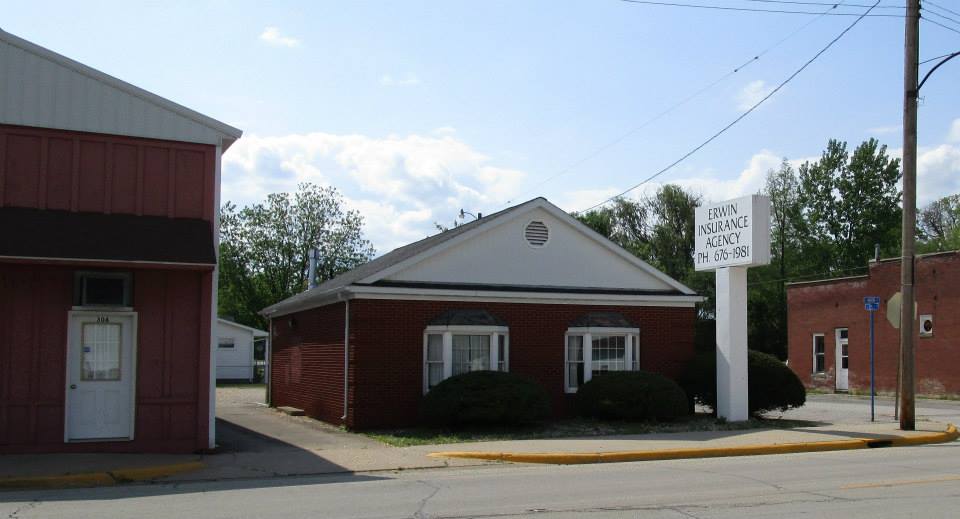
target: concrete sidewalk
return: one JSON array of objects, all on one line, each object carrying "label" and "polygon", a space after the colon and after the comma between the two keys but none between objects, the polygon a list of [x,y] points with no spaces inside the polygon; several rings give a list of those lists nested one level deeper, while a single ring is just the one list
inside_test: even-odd
[{"label": "concrete sidewalk", "polygon": [[953,441],[960,435],[953,425],[935,422],[919,422],[915,431],[900,431],[895,423],[852,424],[786,429],[766,429],[616,436],[466,443],[411,447],[432,457],[562,464],[613,461],[630,461],[792,453],[915,445]]}]

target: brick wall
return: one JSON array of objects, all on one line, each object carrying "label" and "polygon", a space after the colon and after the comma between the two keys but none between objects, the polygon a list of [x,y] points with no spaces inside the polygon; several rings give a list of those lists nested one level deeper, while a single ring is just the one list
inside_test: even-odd
[{"label": "brick wall", "polygon": [[[896,376],[899,351],[899,330],[893,327],[886,318],[887,302],[900,288],[900,262],[896,260],[871,263],[868,276],[845,280],[794,285],[788,288],[788,342],[790,366],[807,386],[833,390],[835,386],[836,346],[835,329],[848,327],[849,389],[868,392],[870,383],[869,348],[869,313],[863,309],[863,296],[877,296],[881,297],[881,308],[876,314],[875,332],[876,386],[879,391],[893,392],[896,387]],[[918,315],[932,314],[934,319],[934,337],[916,339],[917,391],[923,395],[960,394],[960,311],[960,253],[948,253],[921,257],[917,260],[915,289]],[[826,372],[821,375],[813,374],[813,333],[824,334]]]},{"label": "brick wall", "polygon": [[302,409],[310,416],[332,423],[342,423],[343,407],[343,351],[345,303],[337,303],[275,319],[272,323],[270,394],[273,406],[291,406]]},{"label": "brick wall", "polygon": [[[510,345],[510,371],[535,379],[549,391],[556,415],[567,414],[572,397],[563,392],[564,336],[570,322],[588,311],[617,311],[640,325],[641,369],[677,377],[694,354],[694,330],[695,312],[694,308],[590,306],[506,303],[485,303],[469,304],[461,302],[381,300],[351,300],[350,408],[347,425],[358,428],[370,428],[409,425],[416,423],[423,384],[423,333],[428,321],[448,309],[483,308],[509,323]],[[273,388],[275,405],[293,405],[304,409],[313,417],[340,424],[342,405],[343,302],[293,315],[299,331],[287,330],[274,338]],[[300,349],[301,383],[291,382],[295,368],[291,361],[295,347]],[[286,317],[274,319],[274,328],[288,327]]]}]

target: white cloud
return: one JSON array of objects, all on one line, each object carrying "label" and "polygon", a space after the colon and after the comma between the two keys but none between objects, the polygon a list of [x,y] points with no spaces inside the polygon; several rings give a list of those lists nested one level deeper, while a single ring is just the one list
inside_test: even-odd
[{"label": "white cloud", "polygon": [[883,135],[895,133],[899,132],[901,129],[901,125],[890,125],[888,126],[881,126],[869,128],[867,129],[867,133],[873,135]]},{"label": "white cloud", "polygon": [[918,149],[917,170],[917,201],[918,207],[922,207],[946,195],[960,193],[960,145],[942,144],[936,147]]},{"label": "white cloud", "polygon": [[947,139],[948,142],[960,143],[960,118],[953,120]]},{"label": "white cloud", "polygon": [[748,110],[771,92],[774,88],[767,85],[764,80],[756,80],[749,83],[741,89],[737,96],[737,106],[739,110],[744,111]]},{"label": "white cloud", "polygon": [[379,81],[382,86],[392,86],[407,87],[421,85],[421,80],[417,76],[411,73],[401,78],[399,77],[395,77],[389,74],[382,75]]},{"label": "white cloud", "polygon": [[434,221],[449,225],[461,207],[471,212],[501,210],[503,201],[516,194],[525,176],[523,172],[492,164],[491,159],[452,136],[430,136],[416,135],[376,138],[359,135],[337,135],[323,132],[270,137],[248,135],[233,145],[223,159],[223,199],[242,205],[260,201],[269,193],[295,191],[297,183],[306,182],[336,186],[344,195],[346,205],[361,212],[365,219],[367,236],[380,253],[435,233]]},{"label": "white cloud", "polygon": [[274,26],[267,26],[259,36],[259,39],[272,46],[279,46],[291,48],[300,46],[300,40],[293,37],[282,34],[279,28]]}]

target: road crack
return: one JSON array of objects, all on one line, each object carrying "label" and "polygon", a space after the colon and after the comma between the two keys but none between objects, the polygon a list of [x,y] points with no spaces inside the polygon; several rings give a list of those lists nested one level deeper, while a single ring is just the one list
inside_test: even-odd
[{"label": "road crack", "polygon": [[415,519],[428,519],[428,515],[424,511],[427,504],[441,490],[441,486],[437,485],[425,480],[417,480],[416,482],[432,489],[432,492],[421,500],[417,509],[412,516]]}]

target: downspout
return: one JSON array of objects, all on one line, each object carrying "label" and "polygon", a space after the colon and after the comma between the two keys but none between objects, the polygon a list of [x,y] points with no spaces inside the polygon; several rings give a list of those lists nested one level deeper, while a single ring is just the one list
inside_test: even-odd
[{"label": "downspout", "polygon": [[343,388],[343,414],[341,418],[345,427],[348,413],[349,363],[349,326],[350,322],[349,305],[350,301],[340,293],[337,298],[343,300],[345,304],[344,346],[344,352],[343,367],[344,371]]},{"label": "downspout", "polygon": [[271,386],[272,354],[273,322],[273,318],[271,316],[268,322],[268,335],[265,346],[265,358],[264,381],[266,385],[266,391],[265,400],[268,407],[272,407]]}]

